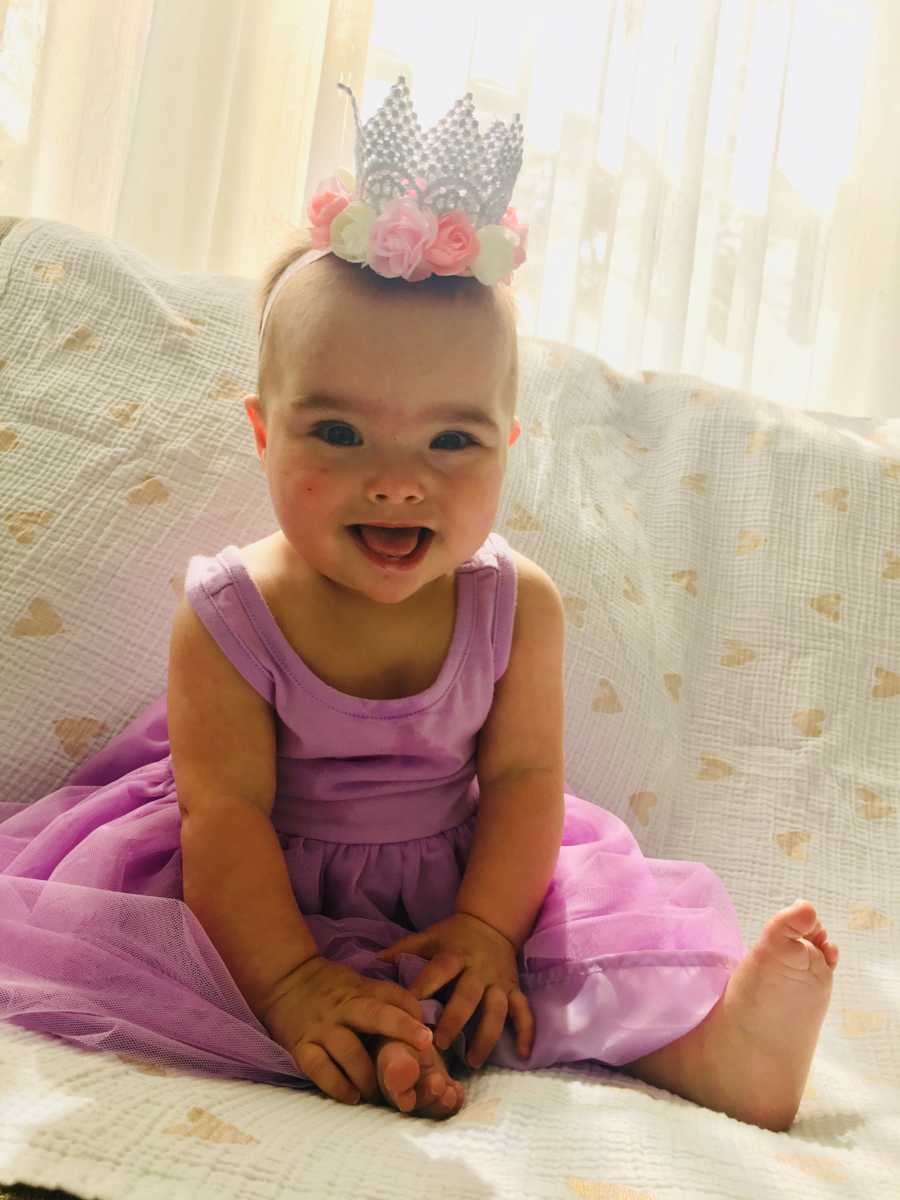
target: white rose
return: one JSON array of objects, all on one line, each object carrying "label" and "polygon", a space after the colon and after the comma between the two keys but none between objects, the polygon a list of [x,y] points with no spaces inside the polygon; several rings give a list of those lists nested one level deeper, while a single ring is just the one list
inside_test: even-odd
[{"label": "white rose", "polygon": [[332,222],[330,228],[331,249],[340,257],[350,262],[363,263],[367,261],[371,227],[377,215],[374,209],[364,201],[357,200],[349,202]]},{"label": "white rose", "polygon": [[479,254],[470,267],[471,274],[486,286],[491,286],[511,272],[513,268],[514,253],[519,243],[519,237],[509,228],[501,225],[488,225],[476,230],[480,248]]}]

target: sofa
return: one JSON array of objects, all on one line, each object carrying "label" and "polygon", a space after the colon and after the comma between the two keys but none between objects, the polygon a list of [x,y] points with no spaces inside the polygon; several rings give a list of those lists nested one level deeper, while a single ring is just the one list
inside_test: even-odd
[{"label": "sofa", "polygon": [[[348,1108],[320,1094],[201,1076],[99,1050],[89,1052],[0,1021],[0,1196],[33,1195],[22,1184],[105,1200],[272,1200],[295,1197],[507,1197],[870,1197],[895,1194],[900,1148],[900,419],[868,420],[806,410],[688,375],[647,370],[630,375],[569,344],[520,337],[520,439],[511,450],[495,529],[554,577],[566,607],[566,789],[619,815],[649,857],[701,860],[722,878],[751,947],[769,916],[798,897],[811,899],[842,956],[803,1101],[790,1132],[768,1133],[589,1060],[530,1073],[487,1067],[470,1078],[463,1110],[439,1123],[372,1106]],[[190,557],[264,537],[276,524],[240,397],[256,389],[255,279],[174,273],[118,241],[54,220],[0,217],[0,646],[0,818],[53,791],[165,690],[169,626]]]}]

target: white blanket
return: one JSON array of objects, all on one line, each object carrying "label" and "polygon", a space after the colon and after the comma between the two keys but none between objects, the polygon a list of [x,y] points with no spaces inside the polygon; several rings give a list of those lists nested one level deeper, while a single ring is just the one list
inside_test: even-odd
[{"label": "white blanket", "polygon": [[[886,1197],[895,1193],[900,1157],[900,421],[877,423],[801,413],[683,375],[620,376],[599,359],[553,342],[521,339],[520,439],[512,449],[496,530],[555,577],[566,604],[567,789],[620,815],[649,856],[703,860],[726,882],[750,946],[771,914],[800,896],[812,900],[841,953],[830,1007],[799,1113],[790,1133],[768,1133],[591,1063],[529,1073],[486,1068],[470,1081],[464,1110],[441,1124],[271,1086],[207,1078],[71,1046],[0,1022],[0,1182],[58,1187],[103,1200],[279,1200],[289,1197],[605,1197]],[[165,688],[168,626],[189,556],[260,538],[275,525],[240,396],[255,389],[256,350],[250,279],[172,275],[123,245],[53,221],[15,223],[0,244],[0,456],[3,521],[0,609],[4,685],[0,693],[0,814],[52,791]]]}]

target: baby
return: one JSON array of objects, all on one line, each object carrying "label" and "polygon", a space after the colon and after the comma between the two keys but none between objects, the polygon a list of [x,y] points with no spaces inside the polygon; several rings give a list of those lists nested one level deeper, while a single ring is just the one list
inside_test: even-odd
[{"label": "baby", "polygon": [[[509,449],[518,439],[516,313],[509,288],[438,276],[412,287],[327,255],[292,276],[273,307],[260,352],[259,393],[244,401],[280,528],[242,553],[291,644],[325,683],[352,697],[383,700],[427,694],[448,654],[455,628],[457,568],[473,560],[492,533]],[[509,659],[478,735],[477,772],[481,793],[466,870],[455,894],[442,896],[443,917],[374,957],[397,963],[402,952],[420,956],[408,988],[369,978],[322,955],[294,908],[273,837],[234,821],[229,834],[259,860],[246,877],[261,889],[251,899],[235,879],[228,895],[212,895],[223,858],[198,791],[197,812],[183,784],[191,777],[189,742],[199,736],[183,705],[198,704],[197,663],[173,657],[170,728],[184,824],[185,895],[272,1034],[323,1092],[341,1101],[388,1103],[403,1112],[440,1119],[457,1112],[465,1097],[443,1054],[473,1015],[481,1018],[466,1061],[476,1067],[492,1054],[508,1018],[514,1024],[518,1057],[535,1066],[563,1060],[546,1004],[536,1019],[532,1006],[545,992],[523,993],[517,960],[557,871],[565,816],[579,801],[563,793],[562,732],[563,609],[557,588],[537,564],[510,548],[518,585]],[[774,915],[703,1018],[676,1040],[618,1065],[631,1075],[763,1128],[786,1130],[794,1120],[828,1002],[837,954],[809,901],[798,901]],[[248,697],[233,725],[241,750],[218,774],[241,767],[242,798],[271,803],[275,769],[270,715]],[[418,1003],[456,979],[432,1043],[419,1039]],[[309,251],[305,241],[274,265],[262,292],[263,305],[286,265]],[[540,1058],[533,1057],[542,1018],[548,1026]],[[597,1005],[596,1024],[615,1019]],[[209,687],[230,687],[218,675]]]},{"label": "baby", "polygon": [[[564,605],[550,576],[493,530],[509,453],[519,437],[516,311],[509,280],[524,258],[525,229],[506,205],[522,157],[516,123],[488,139],[497,159],[477,172],[475,226],[453,192],[422,180],[379,213],[344,187],[327,188],[311,205],[312,236],[290,246],[262,283],[258,392],[244,400],[278,527],[255,543],[192,557],[172,624],[167,692],[75,773],[65,787],[29,805],[0,825],[0,1017],[83,1045],[235,1077],[309,1086],[342,1103],[371,1102],[439,1120],[455,1114],[465,1099],[449,1053],[473,1070],[488,1062],[521,1071],[592,1059],[766,1130],[788,1130],[796,1114],[830,996],[838,952],[806,899],[774,913],[748,953],[725,885],[704,863],[647,859],[625,823],[599,805],[564,791]],[[408,99],[396,85],[369,156],[364,130],[357,161],[376,172],[409,134]],[[443,148],[427,161],[472,171],[483,148],[454,108]]]}]

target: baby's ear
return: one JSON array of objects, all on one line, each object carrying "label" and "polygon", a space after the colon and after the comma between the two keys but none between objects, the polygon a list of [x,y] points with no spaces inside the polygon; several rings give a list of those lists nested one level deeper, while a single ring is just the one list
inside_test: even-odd
[{"label": "baby's ear", "polygon": [[258,395],[254,394],[248,394],[243,399],[244,408],[253,429],[258,457],[262,462],[267,444],[267,430]]},{"label": "baby's ear", "polygon": [[521,434],[521,426],[517,417],[513,417],[508,446],[512,446]]}]

